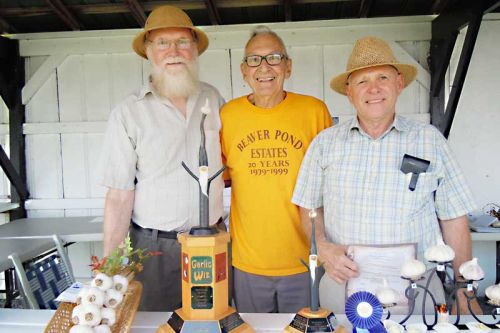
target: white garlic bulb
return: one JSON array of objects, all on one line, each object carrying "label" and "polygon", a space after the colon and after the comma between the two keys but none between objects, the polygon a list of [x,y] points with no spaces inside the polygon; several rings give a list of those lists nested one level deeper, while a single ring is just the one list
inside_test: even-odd
[{"label": "white garlic bulb", "polygon": [[96,287],[91,287],[86,289],[84,295],[82,295],[81,299],[81,303],[84,304],[93,304],[99,307],[100,307],[104,304],[105,298],[105,292],[100,289]]},{"label": "white garlic bulb", "polygon": [[82,303],[82,299],[85,298],[89,291],[90,287],[85,285],[85,286],[82,287],[77,296],[76,301],[77,304],[81,304]]},{"label": "white garlic bulb", "polygon": [[113,288],[123,294],[127,291],[129,282],[127,278],[125,276],[119,275],[114,275],[113,278]]},{"label": "white garlic bulb", "polygon": [[85,305],[81,305],[83,309],[83,321],[79,321],[79,325],[95,326],[98,325],[101,321],[101,314],[100,307],[97,306],[93,304],[83,304]]},{"label": "white garlic bulb", "polygon": [[93,332],[96,333],[110,333],[112,332],[109,326],[104,324],[96,326],[95,325]]},{"label": "white garlic bulb", "polygon": [[114,308],[119,305],[122,301],[123,300],[123,296],[121,293],[114,289],[109,289],[106,291],[106,295],[105,306],[110,308]]},{"label": "white garlic bulb", "polygon": [[211,109],[210,107],[208,98],[206,98],[205,104],[202,106],[200,110],[202,113],[207,115],[211,113]]},{"label": "white garlic bulb", "polygon": [[103,308],[105,307],[101,308],[101,323],[107,325],[112,326],[116,321],[116,313],[114,309],[112,308]]},{"label": "white garlic bulb", "polygon": [[390,305],[394,305],[397,301],[398,297],[398,293],[388,285],[387,281],[384,277],[383,282],[383,286],[378,289],[377,288],[376,295],[377,298],[381,304],[386,306]]},{"label": "white garlic bulb", "polygon": [[404,327],[395,321],[386,319],[387,320],[383,320],[383,323],[384,327],[388,333],[403,333],[404,331]]},{"label": "white garlic bulb", "polygon": [[70,328],[69,333],[93,333],[95,332],[93,328],[89,326],[81,325],[75,325]]},{"label": "white garlic bulb", "polygon": [[427,333],[427,327],[425,324],[421,323],[412,323],[406,325],[406,329],[408,333]]},{"label": "white garlic bulb", "polygon": [[107,290],[113,286],[113,282],[112,278],[107,275],[103,273],[100,273],[96,275],[96,276],[92,281],[91,283],[92,287],[96,287],[102,290],[102,291],[106,291]]},{"label": "white garlic bulb", "polygon": [[486,288],[485,293],[488,298],[493,301],[499,303],[500,301],[500,282],[499,284],[493,285]]},{"label": "white garlic bulb", "polygon": [[415,259],[407,259],[404,263],[401,269],[401,275],[405,278],[415,280],[419,279],[424,273],[425,273],[426,269],[425,265],[420,261]]},{"label": "white garlic bulb", "polygon": [[464,277],[464,279],[471,281],[476,281],[480,280],[484,278],[484,272],[480,266],[479,266],[477,258],[473,258],[472,260],[462,263],[459,269],[460,274]]},{"label": "white garlic bulb", "polygon": [[440,322],[441,323],[437,323],[433,328],[435,332],[440,333],[455,333],[459,331],[457,327],[454,325],[450,323]]},{"label": "white garlic bulb", "polygon": [[440,263],[449,262],[453,260],[455,256],[454,250],[443,242],[441,235],[437,239],[437,244],[426,249],[424,256],[426,260],[433,262],[438,262]]},{"label": "white garlic bulb", "polygon": [[73,308],[71,318],[72,323],[76,325],[83,323],[85,321],[84,316],[84,310],[83,305],[77,305],[77,306]]}]

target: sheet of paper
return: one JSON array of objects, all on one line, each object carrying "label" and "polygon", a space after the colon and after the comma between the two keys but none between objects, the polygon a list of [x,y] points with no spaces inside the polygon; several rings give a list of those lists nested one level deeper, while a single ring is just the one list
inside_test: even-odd
[{"label": "sheet of paper", "polygon": [[[375,294],[377,290],[383,285],[383,277],[387,280],[389,286],[398,292],[399,297],[397,303],[397,312],[405,312],[408,307],[408,300],[404,295],[405,289],[409,286],[409,281],[402,279],[400,273],[401,267],[407,258],[415,258],[416,254],[416,244],[403,244],[405,245],[387,246],[350,246],[348,252],[352,259],[357,263],[360,270],[360,276],[349,280],[346,286],[346,298],[358,291],[367,291]],[[394,314],[396,309],[391,309]]]}]

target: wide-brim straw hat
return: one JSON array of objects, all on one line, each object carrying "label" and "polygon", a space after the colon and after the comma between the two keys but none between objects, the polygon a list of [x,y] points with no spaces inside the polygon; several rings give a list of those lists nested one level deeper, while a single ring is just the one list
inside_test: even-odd
[{"label": "wide-brim straw hat", "polygon": [[165,28],[186,28],[191,30],[196,34],[198,53],[200,55],[207,49],[209,42],[207,35],[201,30],[195,27],[187,14],[182,10],[173,6],[164,5],[156,8],[151,12],[146,21],[144,29],[134,39],[132,45],[135,52],[140,56],[147,59],[144,44],[148,33],[153,30]]},{"label": "wide-brim straw hat", "polygon": [[366,37],[356,41],[354,48],[348,60],[345,72],[333,78],[330,83],[331,88],[341,94],[346,95],[346,87],[349,76],[355,71],[367,68],[378,66],[389,65],[395,67],[402,76],[403,74],[405,87],[411,83],[415,78],[417,74],[417,69],[414,65],[401,63],[397,61],[389,45],[384,41],[376,37]]}]

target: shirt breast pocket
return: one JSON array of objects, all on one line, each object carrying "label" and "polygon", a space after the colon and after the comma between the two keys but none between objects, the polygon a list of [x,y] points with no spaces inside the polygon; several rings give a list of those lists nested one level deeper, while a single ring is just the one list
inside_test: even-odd
[{"label": "shirt breast pocket", "polygon": [[429,207],[434,201],[434,194],[437,188],[438,182],[437,177],[432,173],[419,173],[414,192],[410,190],[409,186],[412,174],[405,174],[401,173],[400,175],[403,179],[402,183],[403,185],[403,192],[401,204],[402,211],[406,218],[416,219],[415,217],[426,212],[426,207]]}]

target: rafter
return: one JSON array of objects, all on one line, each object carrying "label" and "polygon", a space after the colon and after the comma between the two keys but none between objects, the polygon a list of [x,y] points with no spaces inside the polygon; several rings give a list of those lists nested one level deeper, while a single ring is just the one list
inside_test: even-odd
[{"label": "rafter", "polygon": [[206,8],[208,11],[209,18],[212,25],[220,25],[221,21],[220,17],[215,0],[204,0]]},{"label": "rafter", "polygon": [[[104,14],[125,13],[131,11],[125,3],[106,3],[103,4],[68,5],[67,8],[73,12],[85,15],[92,14]],[[240,8],[266,6],[278,6],[282,5],[283,0],[217,0],[217,8]],[[0,8],[0,15],[6,17],[17,16],[21,16],[25,17],[29,16],[46,15],[52,12],[51,8],[41,7],[13,7],[9,8]],[[184,10],[189,10],[206,9],[206,5],[204,1],[176,1],[175,6]],[[167,4],[172,5],[172,1],[147,1],[141,3],[143,9],[148,13],[158,6]],[[359,1],[357,0],[294,0],[294,4],[306,4],[323,3],[342,2]]]},{"label": "rafter", "polygon": [[283,0],[284,11],[285,21],[288,22],[292,21],[292,10],[293,0]]},{"label": "rafter", "polygon": [[61,1],[62,0],[45,0],[46,2],[56,14],[70,29],[75,30],[79,30],[84,27],[83,26]]},{"label": "rafter", "polygon": [[360,6],[359,12],[358,13],[358,17],[361,18],[367,18],[369,15],[373,1],[372,3],[372,0],[362,0]]},{"label": "rafter", "polygon": [[132,15],[139,25],[142,28],[145,24],[146,20],[146,16],[142,7],[137,1],[138,0],[124,0],[125,3],[129,9]]},{"label": "rafter", "polygon": [[433,5],[432,3],[431,13],[434,14],[438,14],[442,12],[447,6],[449,2],[449,0],[434,0]]},{"label": "rafter", "polygon": [[4,19],[1,16],[0,19],[0,28],[2,31],[0,32],[16,33],[17,31],[17,29],[15,28],[9,23]]}]

